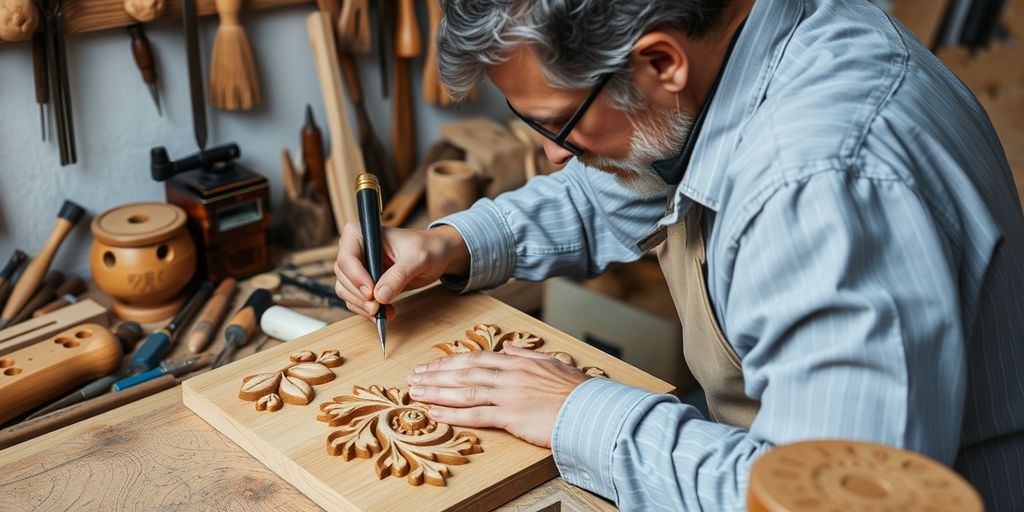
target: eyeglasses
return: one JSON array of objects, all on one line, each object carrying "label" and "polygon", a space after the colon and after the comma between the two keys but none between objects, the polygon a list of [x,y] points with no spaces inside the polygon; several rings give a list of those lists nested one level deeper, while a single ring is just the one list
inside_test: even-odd
[{"label": "eyeglasses", "polygon": [[510,110],[530,127],[548,139],[554,142],[577,157],[581,156],[585,150],[567,140],[568,136],[583,116],[613,75],[611,72],[601,77],[588,96],[564,125],[557,134],[544,127],[541,123],[522,114],[515,109],[506,98],[506,102]]}]

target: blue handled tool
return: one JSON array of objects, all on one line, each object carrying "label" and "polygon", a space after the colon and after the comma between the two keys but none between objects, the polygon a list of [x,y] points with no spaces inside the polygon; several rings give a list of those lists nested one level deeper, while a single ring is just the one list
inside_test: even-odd
[{"label": "blue handled tool", "polygon": [[155,368],[166,356],[172,349],[178,330],[189,323],[202,305],[211,296],[213,285],[209,282],[203,282],[185,305],[165,327],[154,332],[145,340],[132,357],[128,370],[129,375],[139,374]]}]

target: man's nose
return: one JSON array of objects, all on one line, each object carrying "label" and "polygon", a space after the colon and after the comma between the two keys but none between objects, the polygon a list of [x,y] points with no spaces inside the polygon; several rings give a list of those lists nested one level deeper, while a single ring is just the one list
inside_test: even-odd
[{"label": "man's nose", "polygon": [[545,138],[542,142],[544,151],[547,158],[552,164],[560,166],[565,164],[565,163],[574,156],[571,152],[557,144],[555,142]]}]

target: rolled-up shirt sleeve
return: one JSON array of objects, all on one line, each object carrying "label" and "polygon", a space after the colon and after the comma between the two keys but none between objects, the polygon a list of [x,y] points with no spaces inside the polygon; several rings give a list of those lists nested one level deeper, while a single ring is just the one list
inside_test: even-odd
[{"label": "rolled-up shirt sleeve", "polygon": [[634,261],[642,255],[635,245],[638,237],[652,229],[664,212],[668,194],[642,195],[623,187],[615,176],[584,166],[574,158],[564,169],[551,175],[536,177],[519,189],[499,195],[494,199],[480,199],[470,209],[437,220],[429,226],[451,225],[463,236],[470,254],[470,271],[464,282],[446,278],[449,285],[455,284],[466,291],[491,288],[513,278],[536,281],[555,276],[587,277],[599,274],[612,263]]}]

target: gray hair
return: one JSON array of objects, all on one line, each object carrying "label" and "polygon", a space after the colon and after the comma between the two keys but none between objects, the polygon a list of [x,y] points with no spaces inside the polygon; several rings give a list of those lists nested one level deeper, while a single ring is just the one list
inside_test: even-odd
[{"label": "gray hair", "polygon": [[502,63],[508,58],[510,50],[522,44],[530,44],[536,49],[546,78],[556,88],[575,89],[593,86],[604,74],[615,73],[608,87],[612,103],[622,110],[635,111],[641,106],[642,98],[628,75],[627,63],[634,43],[645,33],[658,28],[677,28],[692,37],[703,37],[717,25],[728,0],[443,0],[444,17],[439,31],[438,44],[439,69],[442,81],[450,88],[454,99],[460,99],[482,80],[488,68]]}]

